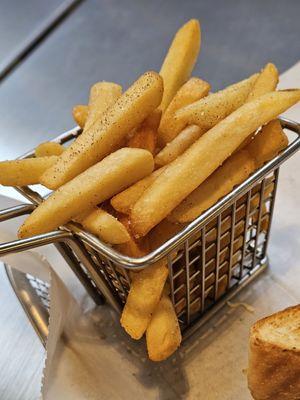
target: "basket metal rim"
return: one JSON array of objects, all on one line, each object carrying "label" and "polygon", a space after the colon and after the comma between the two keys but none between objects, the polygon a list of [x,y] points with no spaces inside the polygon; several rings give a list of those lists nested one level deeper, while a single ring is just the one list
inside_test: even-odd
[{"label": "basket metal rim", "polygon": [[[221,199],[175,235],[163,244],[143,257],[136,258],[127,256],[122,254],[83,229],[74,223],[69,223],[60,229],[68,231],[108,259],[127,269],[142,269],[160,260],[164,257],[168,255],[176,248],[182,244],[220,213],[231,203],[244,194],[260,180],[278,167],[300,149],[300,123],[294,121],[280,116],[279,119],[283,127],[297,133],[298,137],[293,141],[289,145],[284,151],[256,171],[242,183]],[[30,200],[33,204],[38,205],[42,200],[41,196],[26,186],[21,188],[16,188],[23,196]],[[75,136],[80,132],[80,128],[77,127],[57,137],[53,142],[63,140],[71,135]],[[57,231],[38,236],[41,240],[44,235],[49,239],[52,235],[57,235]],[[29,157],[33,152],[29,152],[19,158]],[[33,240],[37,238],[33,236]]]}]

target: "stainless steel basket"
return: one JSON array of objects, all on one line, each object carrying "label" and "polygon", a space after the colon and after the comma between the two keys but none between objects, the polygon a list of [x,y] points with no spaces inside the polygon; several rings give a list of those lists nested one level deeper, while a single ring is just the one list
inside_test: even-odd
[{"label": "stainless steel basket", "polygon": [[[283,128],[289,133],[290,144],[282,153],[259,169],[240,185],[178,233],[152,252],[142,258],[131,258],[120,253],[74,223],[70,223],[56,231],[26,239],[0,244],[0,255],[22,251],[52,243],[55,245],[96,303],[100,304],[106,299],[115,310],[120,311],[125,301],[130,285],[129,271],[147,268],[156,261],[165,258],[168,265],[171,296],[185,337],[190,335],[241,289],[268,266],[267,249],[269,239],[278,179],[279,166],[300,148],[300,124],[280,117]],[[15,188],[32,204],[24,204],[0,211],[0,222],[5,220],[30,213],[44,198],[30,187]],[[54,141],[62,144],[70,141],[82,133],[78,127],[57,137]],[[33,156],[32,151],[20,158]]]}]

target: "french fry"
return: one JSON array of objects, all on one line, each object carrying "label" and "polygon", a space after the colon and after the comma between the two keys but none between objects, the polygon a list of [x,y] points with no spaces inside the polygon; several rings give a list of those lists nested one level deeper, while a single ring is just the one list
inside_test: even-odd
[{"label": "french fry", "polygon": [[174,307],[166,291],[164,290],[163,294],[147,328],[146,335],[146,341],[149,358],[153,361],[160,361],[164,360],[174,353],[181,343],[182,338],[177,316],[175,312]]},{"label": "french fry", "polygon": [[147,150],[153,154],[155,153],[156,146],[157,142],[157,132],[153,129],[143,124],[127,142],[127,146],[133,148],[141,148]]},{"label": "french fry", "polygon": [[163,172],[164,168],[160,168],[148,176],[137,182],[128,188],[114,196],[111,200],[111,204],[115,210],[124,214],[129,214],[132,207],[141,196],[146,189],[150,186],[159,175]]},{"label": "french fry", "polygon": [[111,154],[104,159],[61,187],[35,209],[19,229],[19,237],[22,238],[44,233],[57,228],[57,227],[66,223],[78,215],[78,210],[82,210],[92,208],[150,173],[153,169],[153,157],[149,152],[141,149],[135,149],[123,148]]},{"label": "french fry", "polygon": [[45,186],[54,189],[62,185],[94,164],[119,147],[124,139],[127,133],[140,124],[160,103],[162,97],[163,87],[162,80],[158,74],[154,72],[147,72],[140,77],[101,117],[88,129],[73,142],[60,157],[57,163],[44,174],[41,181]]},{"label": "french fry", "polygon": [[[168,275],[168,269],[164,260],[162,260],[138,272],[133,272],[130,274],[131,278],[131,284],[129,293],[121,317],[121,324],[127,333],[134,339],[140,339],[144,334],[151,319],[153,313],[158,304],[166,280]],[[116,248],[122,253],[132,257],[141,257],[150,252],[150,244],[147,237],[136,239],[132,236],[131,231],[130,222],[127,216],[121,216],[120,220],[126,228],[130,236],[130,240],[126,243],[117,245]]]},{"label": "french fry", "polygon": [[130,238],[129,234],[123,224],[116,218],[104,210],[98,207],[90,211],[85,212],[78,215],[74,220],[79,223],[89,232],[97,236],[105,242],[112,244],[117,244],[129,242]]},{"label": "french fry", "polygon": [[[190,125],[184,129],[185,123],[184,119],[177,118],[174,116],[176,108],[171,116],[165,125],[171,129],[165,131],[165,140],[170,142],[156,155],[155,160],[156,165],[161,166],[168,164],[175,159],[196,141],[208,128],[196,125]],[[211,127],[215,124],[212,121],[214,117],[219,119],[219,110],[216,102],[209,103],[209,99],[205,99],[207,100],[206,106],[208,109],[202,112],[210,112],[211,119],[210,123]],[[226,95],[235,93],[234,92],[233,88],[241,83],[238,83],[218,93],[220,95]],[[230,110],[229,107],[229,103],[226,103],[224,97],[222,105],[224,108],[223,118],[227,115]],[[175,100],[176,100],[176,95],[162,118],[161,126],[165,120],[165,116]],[[174,137],[172,141],[166,140],[166,132],[169,133],[168,139]],[[245,89],[246,85],[242,84],[241,89]],[[213,96],[211,100],[218,98]],[[239,100],[236,96],[237,103]],[[247,142],[242,145],[245,146]],[[183,129],[181,132],[180,129]],[[178,92],[179,95],[180,90]]]},{"label": "french fry", "polygon": [[172,135],[176,136],[185,126],[193,124],[198,125],[203,131],[203,133],[210,129],[242,105],[246,100],[258,77],[258,74],[254,74],[248,78],[232,85],[220,91],[211,94],[187,106],[182,108],[175,113],[177,124],[179,131],[175,131]]},{"label": "french fry", "polygon": [[151,128],[156,131],[157,131],[161,120],[162,112],[161,110],[157,108],[147,116],[143,123],[144,124],[150,128]]},{"label": "french fry", "polygon": [[106,111],[111,107],[122,94],[122,87],[115,83],[102,81],[104,82],[98,82],[93,85],[90,90],[89,100],[88,107],[88,112],[84,128],[83,135],[103,114]]},{"label": "french fry", "polygon": [[132,208],[131,215],[132,228],[135,236],[144,236],[163,219],[186,197],[222,164],[246,138],[260,126],[268,122],[300,100],[300,90],[288,90],[268,93],[253,101],[245,104],[231,114],[206,133],[186,151],[170,164],[166,168],[162,173],[143,194]]},{"label": "french fry", "polygon": [[[242,104],[241,98],[238,98],[234,92],[235,89],[240,90],[247,89],[246,85],[240,85],[243,81],[229,87],[207,99],[207,103],[205,106],[202,102],[202,107],[207,107],[207,109],[200,110],[201,117],[205,119],[205,125],[197,118],[198,124],[202,127],[204,126],[202,133],[207,129],[206,122],[211,128],[215,123],[213,118],[218,118],[222,119],[235,109],[237,108],[238,103]],[[278,72],[274,64],[269,63],[264,68],[254,81],[252,88],[245,101],[251,101],[262,95],[271,91],[275,90],[278,82]],[[185,118],[177,118],[173,116],[173,123],[170,127],[170,138],[182,130],[186,124]],[[182,135],[182,139],[185,139],[184,143],[186,143],[182,152],[177,154],[174,159],[193,143],[194,135],[190,134],[192,139],[189,141],[187,136]],[[166,148],[162,150],[173,154],[173,148],[180,149],[181,141],[174,140],[174,142],[171,149]],[[218,105],[215,101],[220,99],[219,95],[228,96],[225,101],[225,98],[221,99],[224,111],[223,116],[220,112]],[[234,96],[237,103],[233,105],[230,95]],[[210,113],[211,120],[207,122],[207,113]],[[156,165],[164,165],[169,162],[159,163]],[[245,94],[245,92],[241,92],[242,98]],[[164,121],[164,117],[160,123],[162,125]],[[199,132],[197,139],[202,135]],[[196,107],[196,103],[190,108]],[[246,141],[243,145],[244,147],[247,143]],[[174,149],[174,155],[177,153]],[[229,109],[230,105],[233,109]],[[171,103],[169,107],[173,104]]]},{"label": "french fry", "polygon": [[55,164],[57,160],[57,156],[52,156],[48,157],[30,158],[19,160],[6,161],[0,162],[0,184],[4,186],[23,186],[37,184],[40,182],[41,175],[50,167]]},{"label": "french fry", "polygon": [[185,223],[192,221],[204,211],[217,202],[222,197],[231,191],[234,186],[244,181],[255,169],[255,162],[246,150],[241,150],[232,156],[212,174],[197,188],[174,209],[168,218],[174,222]]},{"label": "french fry", "polygon": [[126,230],[129,236],[129,240],[125,243],[119,244],[116,247],[117,250],[124,254],[128,256],[137,258],[141,257],[145,255],[150,252],[149,242],[147,237],[144,237],[140,239],[135,239],[132,235],[131,233],[130,222],[127,216],[121,215],[120,214],[119,219],[120,221]]},{"label": "french fry", "polygon": [[65,149],[64,148],[63,146],[58,143],[54,142],[46,142],[39,144],[35,149],[35,156],[38,157],[57,156],[61,155]]},{"label": "french fry", "polygon": [[141,148],[145,149],[149,151],[154,155],[156,149],[157,141],[157,131],[161,116],[161,111],[158,109],[156,109],[147,117],[129,140],[128,139],[127,145],[128,147],[137,148]]},{"label": "french fry", "polygon": [[168,220],[169,219],[164,219],[156,226],[148,234],[151,248],[151,250],[154,250],[161,246],[164,243],[174,236],[183,229],[185,225],[174,223],[173,222]]},{"label": "french fry", "polygon": [[76,123],[82,128],[89,128],[94,122],[108,107],[112,105],[121,94],[122,90],[121,86],[114,83],[106,82],[98,82],[91,87],[90,92],[89,101],[89,105],[78,105],[74,106],[72,111],[73,117]]},{"label": "french fry", "polygon": [[[264,94],[275,90],[278,82],[278,70],[274,64],[268,63],[262,70],[254,84],[252,89],[248,96],[246,102],[252,101]],[[243,141],[236,151],[237,151],[245,147],[249,143],[250,143],[254,135],[255,134],[251,134]]]},{"label": "french fry", "polygon": [[[96,123],[96,120],[101,118],[106,110],[107,112],[120,96],[122,92],[121,86],[110,82],[99,82],[91,87],[89,99],[88,112],[82,134],[80,136],[68,149],[68,153],[61,157],[53,168],[46,172],[42,179],[42,184],[48,188],[55,189],[78,174],[75,174],[66,179],[59,184],[55,181],[57,180],[56,175],[61,176],[65,170],[64,163],[71,160],[74,155],[72,157],[72,152],[75,152],[75,155],[79,155],[80,151],[78,148],[79,143],[87,143],[91,138],[90,128],[93,130],[92,126]],[[79,173],[86,169],[84,167]],[[82,145],[81,149],[85,147]]]},{"label": "french fry", "polygon": [[184,84],[181,87],[177,92],[167,108],[164,113],[161,120],[159,127],[159,136],[162,142],[167,143],[172,141],[176,137],[176,133],[178,133],[184,128],[185,124],[181,121],[175,118],[175,113],[180,109],[208,95],[210,89],[210,85],[206,82],[198,78],[193,77]]},{"label": "french fry", "polygon": [[248,102],[253,100],[263,95],[264,94],[275,90],[278,83],[279,77],[278,71],[275,65],[271,63],[268,63],[262,70],[257,79],[251,91],[250,92],[246,101]]},{"label": "french fry", "polygon": [[203,212],[214,204],[222,197],[230,192],[234,187],[242,182],[256,169],[272,158],[288,145],[288,140],[282,129],[278,120],[273,120],[266,125],[245,148],[234,154],[220,167],[186,198],[185,198],[181,204],[174,209],[168,218],[172,221],[183,223],[189,222],[193,220]]},{"label": "french fry", "polygon": [[88,113],[88,106],[86,105],[75,105],[72,110],[72,114],[75,121],[79,127],[83,129],[85,125]]},{"label": "french fry", "polygon": [[158,166],[163,166],[168,164],[174,160],[193,144],[203,133],[200,127],[196,125],[189,125],[170,142],[166,144],[166,145],[155,157],[155,164]]},{"label": "french fry", "polygon": [[161,260],[137,273],[132,273],[132,280],[129,293],[121,317],[121,324],[125,330],[132,338],[137,340],[141,338],[145,332],[151,320],[153,314],[159,302],[168,274],[168,268],[165,260]]},{"label": "french fry", "polygon": [[174,38],[162,65],[160,72],[160,76],[163,78],[164,86],[164,94],[159,108],[164,112],[170,103],[175,94],[178,90],[187,80],[190,76],[195,64],[200,50],[201,38],[200,26],[198,20],[194,19],[191,19],[178,30]]},{"label": "french fry", "polygon": [[271,121],[263,127],[262,132],[257,134],[247,147],[247,149],[255,161],[257,168],[261,167],[264,163],[270,160],[288,145],[288,139],[284,132],[278,119]]},{"label": "french fry", "polygon": [[[130,239],[129,234],[123,224],[116,218],[104,210],[96,207],[90,211],[82,213],[73,220],[80,223],[86,230],[94,234],[106,243],[114,244],[127,243]],[[122,91],[122,87],[113,83],[103,82],[98,82],[91,87],[90,92],[88,110],[84,127],[84,132],[105,112],[107,108],[114,104],[118,97],[120,97]]]}]

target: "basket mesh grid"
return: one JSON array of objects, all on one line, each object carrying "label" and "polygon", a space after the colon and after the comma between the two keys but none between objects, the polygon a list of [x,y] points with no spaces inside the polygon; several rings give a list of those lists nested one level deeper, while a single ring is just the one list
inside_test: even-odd
[{"label": "basket mesh grid", "polygon": [[[268,265],[266,252],[269,238],[278,178],[279,165],[300,148],[300,127],[298,123],[280,118],[282,125],[292,139],[289,146],[266,171],[253,173],[260,178],[251,181],[251,177],[238,192],[243,194],[231,196],[215,212],[209,211],[207,217],[194,226],[194,233],[180,236],[186,238],[183,244],[179,238],[180,234],[175,233],[174,247],[164,255],[169,271],[170,296],[172,300],[183,331],[187,334],[193,331],[193,326],[201,324],[202,317],[211,315],[210,309],[217,303],[222,304],[261,271]],[[130,278],[131,272],[120,264],[126,265],[124,259],[112,254],[108,246],[105,251],[99,245],[99,241],[89,238],[87,233],[73,225],[68,228],[72,233],[72,241],[58,242],[61,253],[98,305],[99,295],[104,296],[116,310],[115,305],[124,306],[130,287]],[[39,204],[43,197],[35,188],[25,187],[16,189],[34,204]],[[54,139],[59,143],[70,142],[82,132],[78,127]],[[33,156],[30,152],[21,158]],[[1,247],[12,249],[9,244]],[[43,291],[36,292],[43,298]],[[146,263],[141,267],[148,267]]]},{"label": "basket mesh grid", "polygon": [[49,289],[50,291],[50,285],[42,280],[39,279],[35,277],[30,274],[26,274],[26,277],[31,286],[41,301],[43,305],[47,310],[49,313],[50,305],[50,294]]},{"label": "basket mesh grid", "polygon": [[[271,217],[277,180],[277,169],[252,188],[245,194],[228,205],[219,215],[209,222],[194,235],[166,257],[169,269],[170,294],[174,304],[177,315],[184,330],[196,320],[200,318],[202,314],[249,275],[254,270],[261,266],[266,257],[266,246],[269,234]],[[103,276],[121,304],[125,303],[130,286],[130,276],[128,270],[100,255],[88,245],[84,244],[93,261],[97,265],[99,273]]]}]

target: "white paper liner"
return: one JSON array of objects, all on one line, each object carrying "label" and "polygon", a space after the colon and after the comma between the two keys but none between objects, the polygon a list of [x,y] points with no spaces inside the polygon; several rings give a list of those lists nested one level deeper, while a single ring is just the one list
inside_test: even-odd
[{"label": "white paper liner", "polygon": [[[14,268],[50,283],[50,315],[49,332],[46,350],[46,357],[41,388],[42,400],[87,400],[135,398],[142,398],[145,389],[144,385],[151,386],[151,377],[147,374],[140,382],[136,379],[141,365],[148,371],[144,342],[134,343],[132,347],[128,345],[128,338],[119,326],[118,316],[108,307],[104,306],[99,310],[91,307],[92,303],[82,286],[53,246],[46,247],[5,256],[0,259]],[[0,223],[0,243],[15,240],[18,227],[24,217]],[[0,209],[14,206],[20,202],[0,195]],[[159,387],[147,388],[148,399],[157,399]]]}]

